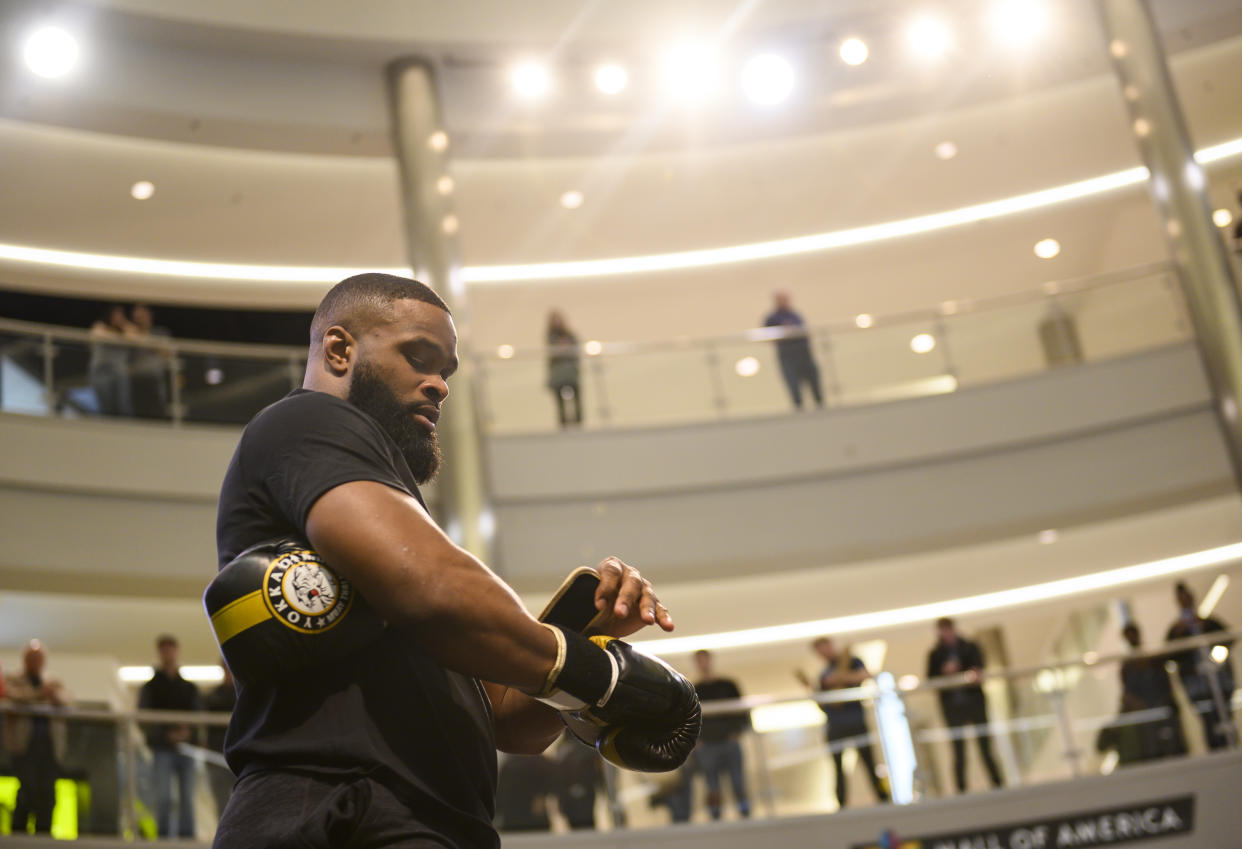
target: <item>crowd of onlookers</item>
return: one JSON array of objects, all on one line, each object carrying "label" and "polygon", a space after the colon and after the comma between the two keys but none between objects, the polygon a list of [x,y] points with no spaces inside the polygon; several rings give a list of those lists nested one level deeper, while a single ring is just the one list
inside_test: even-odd
[{"label": "crowd of onlookers", "polygon": [[[1121,765],[1188,752],[1173,676],[1202,725],[1205,747],[1216,750],[1238,744],[1230,708],[1235,684],[1232,661],[1215,645],[1143,653],[1139,626],[1128,622],[1122,634],[1135,654],[1121,663],[1121,715],[1099,732],[1098,749],[1115,752]],[[63,683],[47,673],[47,650],[33,639],[23,652],[21,669],[0,679],[0,694],[15,706],[42,706],[39,712],[8,711],[3,714],[3,738],[10,769],[21,783],[11,818],[15,829],[50,830],[55,799],[54,785],[65,759],[66,723],[62,711],[74,703]],[[694,656],[696,692],[708,709],[697,750],[683,769],[655,780],[651,804],[666,806],[674,823],[690,819],[695,782],[702,779],[708,816],[721,818],[726,782],[739,816],[749,817],[752,807],[741,737],[752,728],[748,710],[722,713],[710,710],[711,703],[743,697],[738,681],[718,673],[712,653],[700,650]],[[550,798],[571,828],[594,828],[597,795],[605,791],[605,774],[595,752],[566,737],[544,756],[508,756],[501,765],[497,806],[499,826],[510,831],[550,828]],[[212,795],[222,809],[234,781],[218,754],[223,750],[224,726],[186,722],[146,722],[141,727],[151,758],[145,781],[159,836],[193,836],[195,785],[199,761],[206,760]],[[979,645],[960,633],[953,621],[944,617],[936,622],[936,641],[927,655],[926,678],[944,683],[936,689],[941,711],[952,741],[954,780],[959,793],[967,789],[967,739],[975,739],[990,785],[999,787],[1004,781],[991,747],[992,735],[982,681],[985,658]],[[878,801],[889,801],[889,786],[877,762],[863,699],[821,699],[839,806],[847,805],[849,786],[845,753],[852,748]],[[157,640],[157,664],[136,698],[138,708],[162,711],[231,711],[236,696],[227,668],[222,682],[205,693],[181,675],[178,640],[165,634]],[[821,668],[814,677],[795,670],[795,677],[814,695],[860,687],[871,675],[862,660],[827,635],[810,645]],[[1227,631],[1222,621],[1197,613],[1194,595],[1180,582],[1174,590],[1179,612],[1165,634],[1167,642]]]}]

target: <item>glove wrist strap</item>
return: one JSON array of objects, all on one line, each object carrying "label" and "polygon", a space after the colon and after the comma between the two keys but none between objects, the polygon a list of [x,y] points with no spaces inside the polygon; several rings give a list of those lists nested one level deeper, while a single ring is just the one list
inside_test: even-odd
[{"label": "glove wrist strap", "polygon": [[557,657],[541,691],[535,697],[561,710],[578,710],[588,706],[602,705],[612,693],[619,674],[619,668],[615,659],[598,645],[574,631],[555,625],[540,623],[554,632],[557,640]]}]

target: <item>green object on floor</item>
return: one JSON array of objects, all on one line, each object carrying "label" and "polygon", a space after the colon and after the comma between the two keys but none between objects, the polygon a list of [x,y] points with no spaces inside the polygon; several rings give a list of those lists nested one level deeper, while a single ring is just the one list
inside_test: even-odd
[{"label": "green object on floor", "polygon": [[[72,840],[78,838],[78,823],[79,799],[84,798],[89,801],[89,787],[82,791],[78,782],[64,777],[55,781],[55,802],[53,812],[51,832],[52,837],[57,839]],[[17,830],[31,832],[33,827],[33,822],[26,823],[24,829],[15,829],[11,820],[21,782],[14,776],[0,776],[0,809],[3,815],[0,819],[0,834],[10,834]]]}]

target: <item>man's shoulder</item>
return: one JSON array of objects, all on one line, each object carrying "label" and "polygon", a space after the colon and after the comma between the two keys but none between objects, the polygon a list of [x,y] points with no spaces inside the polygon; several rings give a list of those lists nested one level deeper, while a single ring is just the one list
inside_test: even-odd
[{"label": "man's shoulder", "polygon": [[254,439],[272,433],[288,434],[317,430],[330,423],[337,426],[343,425],[369,430],[376,426],[374,420],[357,407],[345,400],[324,392],[297,390],[261,410],[248,424],[242,436]]}]

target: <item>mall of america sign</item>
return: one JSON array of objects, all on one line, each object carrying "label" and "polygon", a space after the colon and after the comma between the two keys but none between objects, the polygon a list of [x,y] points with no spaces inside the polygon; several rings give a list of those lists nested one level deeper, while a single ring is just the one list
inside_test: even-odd
[{"label": "mall of america sign", "polygon": [[1182,796],[1136,804],[954,833],[915,837],[898,836],[895,831],[888,831],[875,842],[854,845],[851,849],[1091,849],[1095,847],[1119,847],[1157,838],[1193,832],[1194,796]]}]

